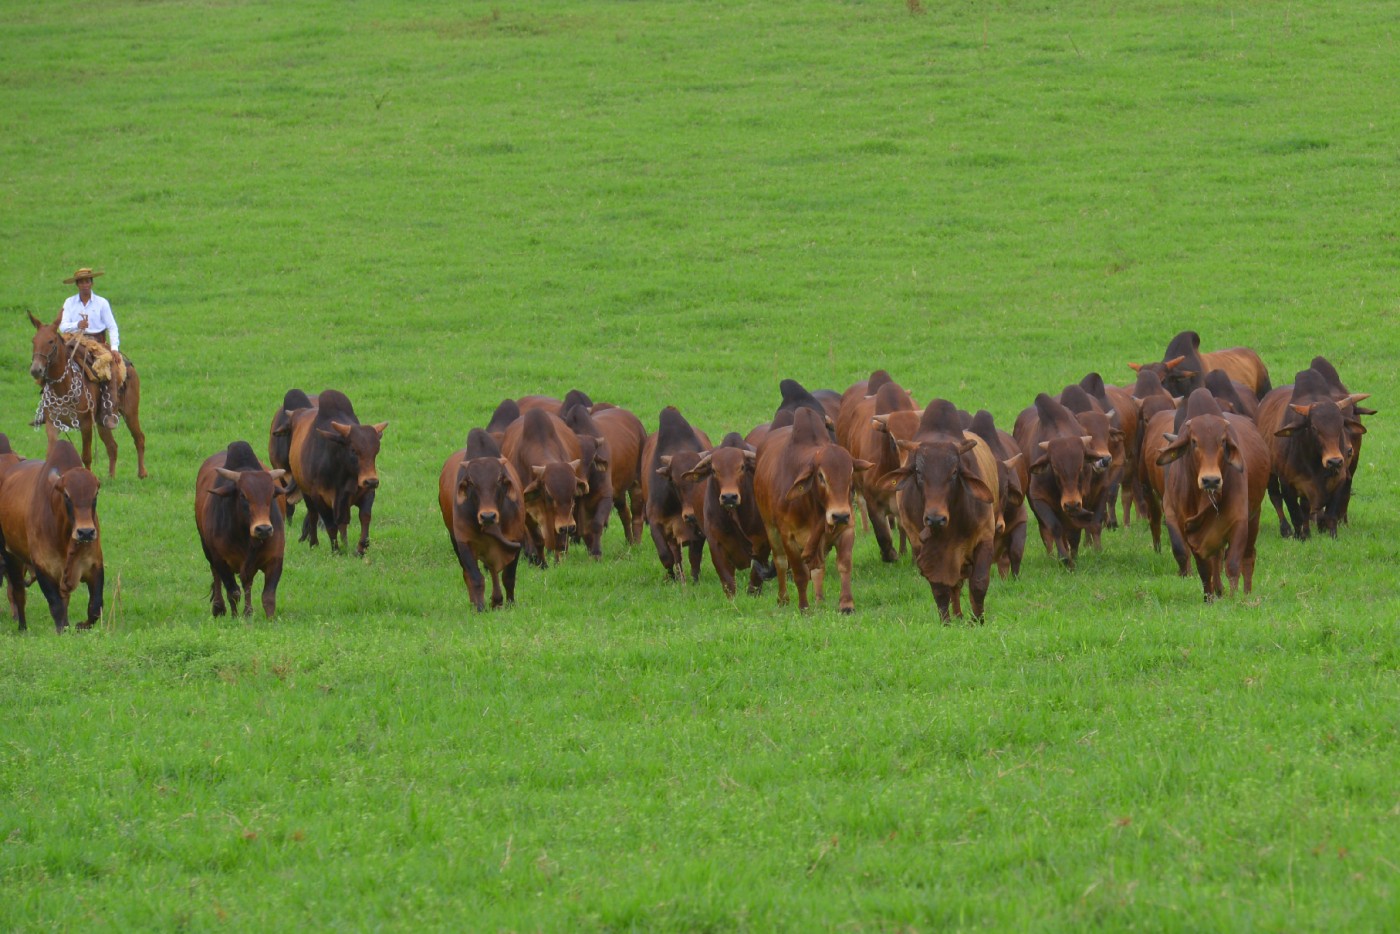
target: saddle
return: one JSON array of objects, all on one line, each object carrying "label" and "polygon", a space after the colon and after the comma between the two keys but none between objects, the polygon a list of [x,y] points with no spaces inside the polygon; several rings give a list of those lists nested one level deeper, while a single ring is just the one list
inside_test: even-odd
[{"label": "saddle", "polygon": [[124,383],[126,375],[126,363],[121,353],[115,352],[107,345],[85,334],[75,332],[62,335],[68,344],[70,353],[89,377],[99,382],[111,382],[115,374],[117,383]]}]

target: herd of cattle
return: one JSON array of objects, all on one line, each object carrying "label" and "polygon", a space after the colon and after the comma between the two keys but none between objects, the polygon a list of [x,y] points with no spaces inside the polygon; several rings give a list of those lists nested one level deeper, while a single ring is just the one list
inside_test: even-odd
[{"label": "herd of cattle", "polygon": [[[851,562],[858,508],[874,532],[884,562],[897,562],[907,552],[930,585],[941,619],[962,615],[961,592],[967,582],[973,619],[982,620],[993,563],[1002,576],[1019,575],[1031,513],[1048,553],[1073,569],[1084,536],[1097,549],[1103,528],[1128,523],[1134,509],[1147,518],[1158,551],[1163,524],[1181,576],[1194,558],[1207,600],[1251,585],[1263,498],[1269,493],[1283,537],[1307,538],[1313,525],[1334,536],[1345,521],[1368,409],[1320,356],[1288,386],[1274,388],[1262,359],[1248,347],[1202,353],[1195,331],[1172,339],[1161,362],[1139,365],[1133,386],[1110,386],[1096,372],[1054,394],[1040,393],[1006,433],[984,409],[972,415],[939,398],[922,407],[882,369],[839,393],[782,381],[776,415],[743,435],[730,432],[717,445],[669,405],[650,434],[635,414],[573,390],[562,400],[540,395],[507,400],[443,462],[438,490],[441,513],[475,609],[486,608],[484,569],[492,577],[491,607],[513,600],[519,558],[543,567],[580,541],[595,558],[614,509],[630,546],[648,530],[667,576],[698,581],[706,546],[725,594],[733,598],[743,569],[751,595],[776,576],[779,603],[787,603],[790,573],[802,608],[822,599],[825,569],[834,548],[840,583],[839,610],[852,612]],[[359,555],[368,548],[380,445],[388,423],[362,424],[344,393],[290,391],[271,421],[267,465],[241,440],[207,458],[197,473],[195,522],[212,574],[212,613],[251,612],[253,580],[263,573],[262,609],[271,618],[285,551],[285,521],[304,503],[301,539],[314,546],[323,527],[335,551],[346,548],[352,506],[360,519]],[[102,614],[103,568],[96,505],[99,483],[67,440],[52,441],[45,460],[18,458],[0,434],[0,540],[13,614],[24,629],[25,586],[37,580],[61,632],[66,626],[69,597],[81,581],[89,584],[88,627]]]}]

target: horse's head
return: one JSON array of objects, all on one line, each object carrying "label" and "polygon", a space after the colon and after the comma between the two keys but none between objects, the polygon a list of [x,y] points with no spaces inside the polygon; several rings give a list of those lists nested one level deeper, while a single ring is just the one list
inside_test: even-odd
[{"label": "horse's head", "polygon": [[67,365],[67,349],[58,330],[57,323],[43,323],[30,312],[29,317],[37,330],[33,340],[33,352],[31,360],[30,375],[38,383],[60,379]]}]

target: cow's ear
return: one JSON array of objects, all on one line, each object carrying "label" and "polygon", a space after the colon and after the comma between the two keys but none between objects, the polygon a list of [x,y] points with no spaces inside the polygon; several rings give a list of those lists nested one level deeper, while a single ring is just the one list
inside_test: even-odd
[{"label": "cow's ear", "polygon": [[544,466],[531,466],[532,481],[522,490],[523,498],[527,501],[531,501],[539,497],[542,491],[542,481],[545,470]]},{"label": "cow's ear", "polygon": [[457,483],[455,495],[455,501],[457,505],[463,505],[467,502],[470,491],[470,481],[462,477]]},{"label": "cow's ear", "polygon": [[1043,474],[1050,467],[1050,461],[1048,456],[1042,455],[1030,464],[1029,469],[1029,473],[1033,475]]},{"label": "cow's ear", "polygon": [[284,409],[279,415],[274,418],[274,422],[270,431],[271,436],[285,436],[291,434],[291,413]]},{"label": "cow's ear", "polygon": [[1230,466],[1240,473],[1244,473],[1245,465],[1243,453],[1236,434],[1233,429],[1229,429],[1226,436],[1227,460]]},{"label": "cow's ear", "polygon": [[744,453],[745,468],[751,471],[755,469],[757,457],[757,453],[752,450],[746,450]]},{"label": "cow's ear", "polygon": [[1126,433],[1119,429],[1111,429],[1109,433],[1110,440],[1121,442],[1126,438]]},{"label": "cow's ear", "polygon": [[907,479],[913,474],[912,467],[904,466],[891,471],[878,478],[873,485],[874,489],[883,492],[892,492],[903,487]]},{"label": "cow's ear", "polygon": [[1189,433],[1185,432],[1178,435],[1164,432],[1164,437],[1170,444],[1159,453],[1156,461],[1157,465],[1163,466],[1180,458],[1186,451],[1190,438]]},{"label": "cow's ear", "polygon": [[319,428],[315,430],[322,437],[330,441],[340,444],[348,444],[346,436],[345,436],[336,431],[329,431]]},{"label": "cow's ear", "polygon": [[[1174,370],[1186,359],[1185,355],[1179,356],[1163,362],[1164,366],[1169,370]],[[1183,373],[1177,375],[1187,375]]]},{"label": "cow's ear", "polygon": [[1367,430],[1359,419],[1353,418],[1345,418],[1344,425],[1348,428],[1360,434],[1366,434]]},{"label": "cow's ear", "polygon": [[815,466],[810,466],[798,476],[784,498],[790,500],[799,498],[807,493],[810,489],[812,485],[815,470]]},{"label": "cow's ear", "polygon": [[682,475],[682,479],[691,482],[695,482],[713,473],[711,453],[707,452],[697,463],[693,468],[687,471]]},{"label": "cow's ear", "polygon": [[993,503],[995,499],[993,492],[983,479],[966,471],[961,471],[962,482],[972,497],[981,502],[989,504]]},{"label": "cow's ear", "polygon": [[659,475],[669,479],[671,475],[670,470],[672,459],[672,455],[662,455],[659,459],[660,466],[655,472]]},{"label": "cow's ear", "polygon": [[869,470],[875,466],[875,463],[867,460],[857,458],[852,460],[852,468],[855,473],[862,473]]}]

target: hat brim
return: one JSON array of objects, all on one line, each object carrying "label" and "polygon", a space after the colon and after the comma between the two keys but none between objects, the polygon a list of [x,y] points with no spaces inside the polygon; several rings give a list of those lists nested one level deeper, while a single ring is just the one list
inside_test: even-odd
[{"label": "hat brim", "polygon": [[74,276],[67,278],[62,282],[65,284],[75,284],[80,278],[91,279],[104,275],[104,272],[100,271],[93,271],[90,275],[80,276]]}]

